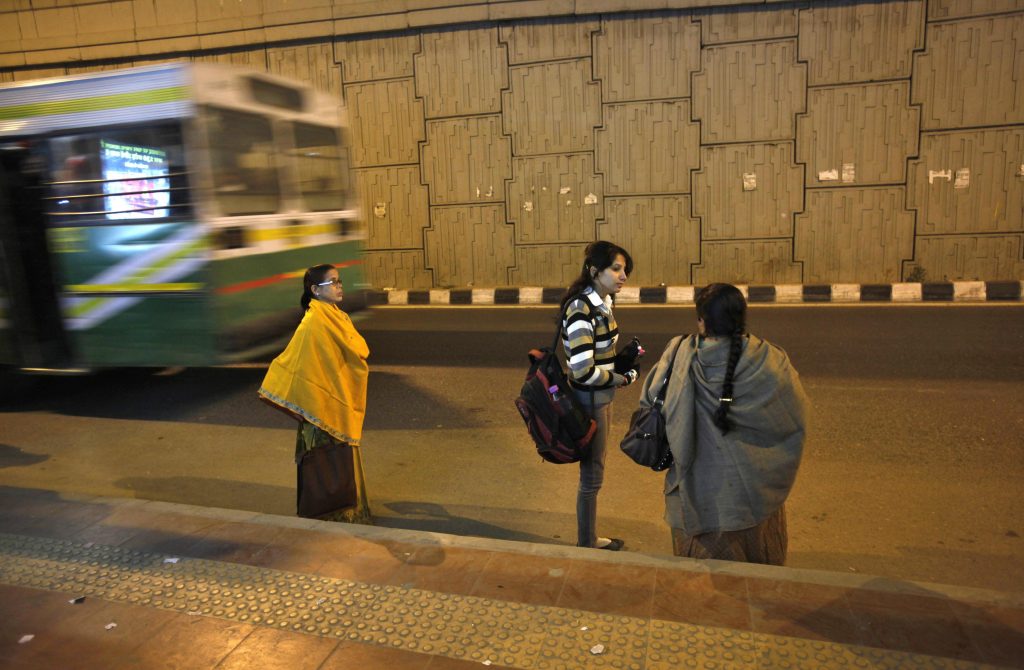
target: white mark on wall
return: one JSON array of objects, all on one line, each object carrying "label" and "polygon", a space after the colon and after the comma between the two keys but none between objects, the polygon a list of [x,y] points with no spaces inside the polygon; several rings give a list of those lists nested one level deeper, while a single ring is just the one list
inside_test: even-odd
[{"label": "white mark on wall", "polygon": [[584,197],[584,204],[588,205],[592,205],[597,204],[599,198],[595,195],[597,194],[589,193]]},{"label": "white mark on wall", "polygon": [[928,176],[929,184],[933,184],[935,179],[945,179],[949,182],[952,178],[952,171],[948,169],[944,170],[928,170]]},{"label": "white mark on wall", "polygon": [[533,202],[531,201],[525,201],[523,205],[523,210],[527,212],[532,212],[533,210]]},{"label": "white mark on wall", "polygon": [[818,180],[823,182],[826,181],[835,181],[839,179],[838,171],[835,168],[830,170],[820,171],[818,173]]},{"label": "white mark on wall", "polygon": [[489,197],[487,198],[493,197],[494,193],[493,185],[492,187],[491,185],[488,190],[485,194],[485,197]]},{"label": "white mark on wall", "polygon": [[970,172],[969,168],[966,167],[957,169],[954,184],[954,189],[964,189],[969,186],[970,178]]},{"label": "white mark on wall", "polygon": [[476,197],[479,198],[481,197],[481,191],[479,187],[478,186],[475,190],[476,194]]},{"label": "white mark on wall", "polygon": [[571,187],[563,187],[559,189],[559,193],[563,195],[567,194],[571,191]]},{"label": "white mark on wall", "polygon": [[378,202],[374,204],[373,211],[375,218],[384,218],[387,213],[387,207],[386,203],[382,202]]},{"label": "white mark on wall", "polygon": [[855,180],[855,165],[852,163],[843,163],[842,166],[842,183],[853,183]]},{"label": "white mark on wall", "polygon": [[752,191],[756,190],[757,182],[756,173],[743,173],[742,177],[743,189],[745,191]]}]

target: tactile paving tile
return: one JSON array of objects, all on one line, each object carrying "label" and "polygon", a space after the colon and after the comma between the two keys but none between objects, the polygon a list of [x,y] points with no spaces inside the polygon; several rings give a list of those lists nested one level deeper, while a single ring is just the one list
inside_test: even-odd
[{"label": "tactile paving tile", "polygon": [[533,605],[387,585],[374,584],[202,559],[178,558],[111,546],[0,533],[0,582],[223,619],[404,650],[510,667],[552,670],[586,667],[631,670],[746,668],[926,668],[937,670],[985,667],[950,659],[886,650],[751,633],[744,631]]}]

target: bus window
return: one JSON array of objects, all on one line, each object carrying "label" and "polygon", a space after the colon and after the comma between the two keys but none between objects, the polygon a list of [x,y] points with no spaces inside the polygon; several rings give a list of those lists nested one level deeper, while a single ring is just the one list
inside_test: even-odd
[{"label": "bus window", "polygon": [[260,115],[213,107],[205,107],[206,129],[215,189],[215,198],[222,213],[228,216],[273,213],[279,210],[280,188],[275,157],[277,153],[270,120]]},{"label": "bus window", "polygon": [[307,209],[313,211],[343,210],[345,204],[344,199],[345,193],[348,189],[348,166],[341,148],[337,131],[331,128],[296,122],[293,126],[295,148],[293,155],[299,182],[299,188]]},{"label": "bus window", "polygon": [[97,219],[116,220],[157,220],[184,214],[188,203],[181,129],[177,122],[143,127],[130,127],[53,137],[50,143],[51,173],[53,177],[47,210],[58,222],[73,223]]}]

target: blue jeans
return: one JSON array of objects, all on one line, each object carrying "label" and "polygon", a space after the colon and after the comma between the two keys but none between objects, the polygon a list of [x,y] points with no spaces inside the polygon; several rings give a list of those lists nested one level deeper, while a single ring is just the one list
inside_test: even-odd
[{"label": "blue jeans", "polygon": [[[597,429],[588,455],[580,461],[580,477],[577,500],[578,547],[595,547],[597,540],[596,524],[597,520],[597,496],[603,482],[606,455],[607,437],[611,422],[611,403],[592,407],[584,401],[584,406],[596,421]],[[582,392],[579,399],[583,400]]]}]

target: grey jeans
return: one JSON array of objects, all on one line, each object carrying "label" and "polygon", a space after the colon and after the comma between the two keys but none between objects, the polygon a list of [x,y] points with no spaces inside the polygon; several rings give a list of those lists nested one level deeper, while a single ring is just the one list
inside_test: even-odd
[{"label": "grey jeans", "polygon": [[606,455],[607,437],[611,422],[611,403],[603,404],[592,407],[584,401],[584,406],[596,421],[597,430],[592,442],[589,454],[580,461],[580,478],[577,499],[578,547],[594,547],[597,541],[596,523],[597,519],[597,496],[603,482]]}]

